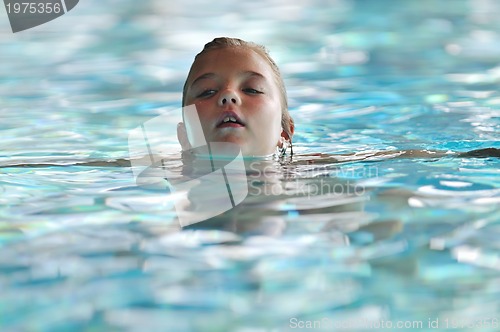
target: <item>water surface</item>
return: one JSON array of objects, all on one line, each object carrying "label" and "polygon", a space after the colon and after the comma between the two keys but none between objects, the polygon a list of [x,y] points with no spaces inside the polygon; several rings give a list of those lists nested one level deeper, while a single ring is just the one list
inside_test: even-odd
[{"label": "water surface", "polygon": [[[497,331],[494,319],[500,319],[499,285],[500,183],[498,158],[400,158],[371,156],[377,152],[419,149],[461,152],[488,147],[499,148],[500,80],[500,6],[494,1],[453,1],[453,5],[440,1],[306,1],[302,6],[281,1],[230,3],[138,1],[86,1],[59,19],[34,29],[12,35],[5,16],[0,22],[0,194],[0,326],[2,331],[286,331],[316,321],[325,329],[354,321],[406,323],[409,330],[436,330],[430,321],[457,331]],[[294,157],[291,162],[270,161],[270,173],[263,178],[251,177],[254,194],[242,205],[224,215],[181,229],[170,195],[165,191],[137,186],[129,166],[81,166],[79,162],[128,158],[127,134],[143,122],[180,107],[182,85],[191,62],[204,43],[220,35],[235,36],[265,44],[282,69],[288,89],[291,113],[295,120]],[[312,153],[335,154],[336,159],[306,156]],[[175,132],[167,132],[164,142],[175,143]],[[489,326],[467,328],[467,324],[488,321]]]}]

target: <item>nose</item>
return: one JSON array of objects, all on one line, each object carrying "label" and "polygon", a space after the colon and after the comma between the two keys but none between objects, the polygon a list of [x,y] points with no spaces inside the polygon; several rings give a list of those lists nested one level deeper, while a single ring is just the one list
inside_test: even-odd
[{"label": "nose", "polygon": [[241,101],[238,95],[232,90],[227,90],[222,93],[221,94],[218,101],[219,106],[226,106],[224,105],[232,104],[239,105]]}]

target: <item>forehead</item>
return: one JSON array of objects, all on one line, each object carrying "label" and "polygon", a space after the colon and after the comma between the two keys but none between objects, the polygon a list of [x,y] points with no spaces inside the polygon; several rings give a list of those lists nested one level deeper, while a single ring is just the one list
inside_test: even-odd
[{"label": "forehead", "polygon": [[237,47],[225,47],[225,48],[210,50],[198,56],[193,64],[188,80],[191,82],[198,76],[207,73],[213,73],[221,75],[235,71],[240,72],[246,72],[250,71],[258,73],[269,79],[273,79],[273,70],[267,60],[261,55],[255,51],[249,48]]}]

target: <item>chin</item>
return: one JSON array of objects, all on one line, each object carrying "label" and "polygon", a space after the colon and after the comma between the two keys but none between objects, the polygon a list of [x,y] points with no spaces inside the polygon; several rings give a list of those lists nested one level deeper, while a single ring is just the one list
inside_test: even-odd
[{"label": "chin", "polygon": [[242,147],[241,149],[243,157],[248,158],[257,158],[268,157],[274,154],[275,151],[270,151],[272,152],[266,151],[264,151],[260,149],[253,149],[249,147]]},{"label": "chin", "polygon": [[216,137],[209,141],[218,142],[223,142],[236,144],[242,148],[242,150],[245,145],[245,139],[239,136],[233,135],[225,135]]},{"label": "chin", "polygon": [[241,151],[243,157],[249,158],[256,157],[266,157],[274,154],[275,150],[268,152],[264,151],[261,147],[250,146],[247,141],[243,138],[239,136],[233,135],[224,135],[226,136],[213,138],[211,141],[215,142],[232,143],[238,145]]}]

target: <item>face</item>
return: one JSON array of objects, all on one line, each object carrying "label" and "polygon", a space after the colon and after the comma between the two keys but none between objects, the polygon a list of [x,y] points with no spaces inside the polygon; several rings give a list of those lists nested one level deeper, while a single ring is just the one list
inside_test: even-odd
[{"label": "face", "polygon": [[[275,152],[282,133],[281,122],[281,106],[279,88],[275,82],[273,70],[263,57],[251,49],[241,48],[223,48],[209,51],[199,56],[193,65],[187,81],[187,88],[185,98],[185,105],[195,104],[202,126],[207,141],[218,142],[231,142],[239,145],[244,156],[262,156],[269,155]],[[191,125],[186,123],[186,128]]]}]

